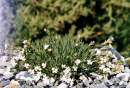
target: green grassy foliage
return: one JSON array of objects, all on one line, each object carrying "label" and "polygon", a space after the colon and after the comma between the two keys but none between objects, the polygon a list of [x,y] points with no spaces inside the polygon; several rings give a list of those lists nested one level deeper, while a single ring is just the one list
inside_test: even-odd
[{"label": "green grassy foliage", "polygon": [[[25,56],[26,60],[24,61],[19,60],[17,66],[16,64],[16,69],[19,70],[21,70],[35,69],[36,66],[40,66],[42,69],[41,71],[41,72],[46,74],[50,76],[60,75],[60,71],[61,72],[65,69],[61,67],[63,66],[61,65],[66,65],[66,66],[71,68],[73,74],[76,73],[76,74],[83,73],[88,74],[92,72],[98,72],[98,65],[99,60],[95,58],[94,54],[91,53],[93,52],[90,52],[91,47],[78,40],[75,39],[69,36],[62,37],[58,36],[53,36],[42,40],[38,40],[34,42],[31,42],[31,45],[26,48],[25,49]],[[58,69],[58,73],[57,74],[53,74],[52,72],[52,68],[56,68]],[[24,65],[26,63],[28,63],[30,65],[28,69],[25,68]],[[75,62],[77,60],[77,59],[81,61],[78,66]],[[46,67],[44,68],[42,68],[42,64],[42,63],[46,63]],[[87,63],[87,59],[88,60],[92,61],[92,64]],[[74,66],[77,67],[77,71],[76,72],[73,68]]]}]

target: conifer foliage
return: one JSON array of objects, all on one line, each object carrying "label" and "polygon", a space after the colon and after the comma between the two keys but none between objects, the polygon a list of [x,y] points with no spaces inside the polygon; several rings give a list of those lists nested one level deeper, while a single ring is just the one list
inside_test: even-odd
[{"label": "conifer foliage", "polygon": [[25,0],[24,2],[20,0],[15,0],[18,2],[22,3],[17,11],[17,15],[18,15],[16,19],[17,21],[17,26],[16,24],[17,30],[21,32],[20,33],[21,40],[26,39],[37,39],[41,38],[48,33],[43,29],[47,29],[47,31],[56,33],[61,34],[66,34],[73,31],[74,35],[84,39],[86,41],[96,40],[96,42],[100,42],[106,39],[110,35],[114,37],[117,44],[117,49],[120,51],[128,49],[128,43],[130,43],[130,34],[129,36],[130,31],[129,29],[130,23],[129,18],[130,20],[130,12],[129,14],[130,8],[130,2],[127,0],[77,0]]}]

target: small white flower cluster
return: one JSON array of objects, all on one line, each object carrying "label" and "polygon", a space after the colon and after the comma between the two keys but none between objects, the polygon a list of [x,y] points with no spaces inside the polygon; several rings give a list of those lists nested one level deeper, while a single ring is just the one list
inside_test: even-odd
[{"label": "small white flower cluster", "polygon": [[24,55],[24,51],[26,50],[22,49],[20,50],[15,50],[14,53],[14,57],[13,55],[12,59],[17,61],[20,60],[25,61],[26,60]]},{"label": "small white flower cluster", "polygon": [[94,64],[93,63],[93,61],[89,60],[87,60],[87,64],[90,65]]},{"label": "small white flower cluster", "polygon": [[[22,50],[14,50],[10,53],[14,54],[11,56],[11,59],[8,65],[8,71],[10,67],[10,71],[12,68],[13,70],[16,65],[17,65],[17,61],[20,60],[24,62],[26,60],[24,54],[24,49],[20,49]],[[28,68],[30,66],[28,64],[24,64],[24,66]]]},{"label": "small white flower cluster", "polygon": [[81,63],[80,59],[77,59],[75,62],[76,65],[79,65]]},{"label": "small white flower cluster", "polygon": [[51,47],[50,49],[49,46],[50,45],[46,44],[43,46],[46,51],[47,49],[50,53],[52,51]]},{"label": "small white flower cluster", "polygon": [[30,42],[27,40],[25,40],[21,43],[23,43],[23,47],[26,48],[30,45]]},{"label": "small white flower cluster", "polygon": [[47,44],[45,44],[44,47],[45,50],[49,48],[49,45]]},{"label": "small white flower cluster", "polygon": [[42,68],[46,68],[46,63],[42,63]]},{"label": "small white flower cluster", "polygon": [[58,68],[52,68],[52,73],[57,73],[58,72]]},{"label": "small white flower cluster", "polygon": [[39,71],[41,71],[43,69],[39,66],[35,66],[34,69],[36,72]]},{"label": "small white flower cluster", "polygon": [[[114,50],[110,48],[112,48],[110,44],[109,46],[103,46],[103,47],[99,49],[95,49],[97,58],[99,59],[99,69],[102,70],[103,73],[107,74],[110,73],[108,74],[113,74],[118,73],[124,70],[124,68],[123,63],[120,63],[118,62],[122,60],[117,60],[116,54],[115,56],[112,50]],[[114,56],[116,57],[113,57]]]},{"label": "small white flower cluster", "polygon": [[30,66],[28,63],[25,63],[24,66],[27,70]]}]

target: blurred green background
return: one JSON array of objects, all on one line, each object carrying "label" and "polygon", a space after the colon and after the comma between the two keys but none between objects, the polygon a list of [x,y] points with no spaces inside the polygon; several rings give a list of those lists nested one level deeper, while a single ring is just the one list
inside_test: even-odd
[{"label": "blurred green background", "polygon": [[23,0],[16,0],[17,9],[16,20],[16,32],[15,41],[17,45],[21,45],[23,40],[31,40],[32,42],[36,42],[36,40],[39,40],[51,35],[63,35],[70,34],[82,40],[86,43],[93,41],[97,42],[96,43],[96,44],[100,44],[107,39],[112,36],[114,39],[113,45],[114,45],[116,49],[120,52],[126,57],[130,56],[130,0]]}]

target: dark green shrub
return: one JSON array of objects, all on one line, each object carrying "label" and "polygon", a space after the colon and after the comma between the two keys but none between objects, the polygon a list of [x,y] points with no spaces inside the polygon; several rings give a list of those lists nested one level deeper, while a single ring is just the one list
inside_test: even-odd
[{"label": "dark green shrub", "polygon": [[[109,37],[109,36],[113,36],[115,39],[116,44],[119,51],[125,50],[129,48],[128,44],[130,43],[130,32],[129,28],[130,22],[130,12],[129,14],[130,8],[130,2],[126,0],[76,0],[27,0],[23,2],[22,1],[22,6],[18,9],[18,13],[17,13],[20,18],[16,21],[20,21],[20,23],[18,27],[17,25],[17,30],[23,30],[27,31],[22,34],[22,32],[20,35],[24,40],[24,38],[29,39],[27,38],[34,39],[38,39],[43,37],[46,33],[45,28],[48,32],[52,32],[52,31],[59,34],[65,34],[72,30],[74,30],[74,35],[84,39],[84,40],[88,42],[92,40],[98,41],[99,42],[103,41]],[[29,36],[24,36],[23,34],[27,34]]]}]

